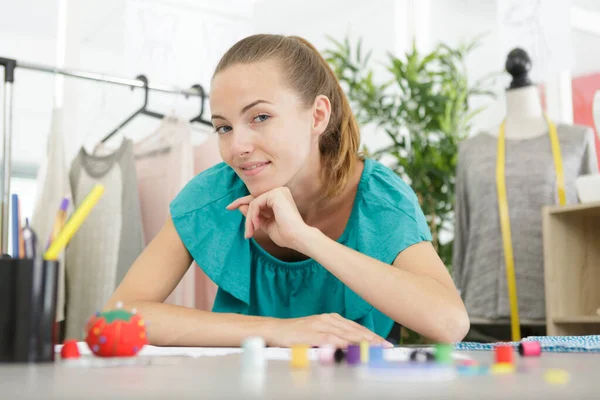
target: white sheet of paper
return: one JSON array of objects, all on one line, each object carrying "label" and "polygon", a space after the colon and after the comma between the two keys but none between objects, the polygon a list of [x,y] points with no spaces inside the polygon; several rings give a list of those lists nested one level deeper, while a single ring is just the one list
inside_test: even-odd
[{"label": "white sheet of paper", "polygon": [[[164,357],[173,356],[198,357],[209,357],[229,355],[243,352],[242,348],[222,348],[200,347],[166,347],[147,345],[138,353],[141,356]],[[391,361],[407,361],[413,349],[402,347],[396,347],[396,348],[384,350],[384,359]],[[266,360],[281,360],[285,361],[291,359],[291,349],[270,347],[264,350]],[[91,355],[91,351],[85,342],[78,342],[78,348],[81,355]],[[309,350],[309,360],[318,360],[318,349],[313,348]],[[469,360],[467,356],[458,352],[454,352],[453,356],[455,360]],[[55,345],[55,352],[60,353],[63,345]],[[426,348],[427,351],[433,351],[433,348]]]}]

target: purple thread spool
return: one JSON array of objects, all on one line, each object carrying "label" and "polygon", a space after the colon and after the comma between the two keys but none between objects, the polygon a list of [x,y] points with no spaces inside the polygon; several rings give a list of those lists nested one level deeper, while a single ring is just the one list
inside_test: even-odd
[{"label": "purple thread spool", "polygon": [[346,358],[349,365],[353,365],[360,364],[361,360],[360,353],[360,346],[356,345],[349,345],[347,351],[347,353]]}]

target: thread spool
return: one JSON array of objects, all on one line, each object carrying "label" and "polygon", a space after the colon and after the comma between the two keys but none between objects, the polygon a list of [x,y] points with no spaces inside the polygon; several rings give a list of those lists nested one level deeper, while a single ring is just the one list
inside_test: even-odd
[{"label": "thread spool", "polygon": [[511,345],[498,345],[495,349],[495,359],[496,363],[501,364],[513,364],[513,349]]},{"label": "thread spool", "polygon": [[296,368],[305,368],[309,367],[309,359],[308,355],[309,347],[308,345],[296,345],[292,346],[290,363],[291,367]]},{"label": "thread spool", "polygon": [[345,352],[343,349],[339,348],[335,350],[334,355],[334,361],[339,364],[339,363],[343,362],[346,356]]},{"label": "thread spool", "polygon": [[349,345],[348,348],[346,356],[347,363],[351,365],[355,365],[361,363],[361,355],[360,346],[358,345]]},{"label": "thread spool", "polygon": [[524,357],[533,357],[541,355],[541,344],[536,341],[525,341],[519,343],[518,350],[519,354]]},{"label": "thread spool", "polygon": [[384,361],[383,348],[381,345],[374,345],[370,347],[369,352],[369,363],[373,364],[376,363],[380,363]]},{"label": "thread spool", "polygon": [[264,354],[264,350],[266,345],[265,340],[261,337],[249,337],[244,340],[242,344],[243,351],[242,358],[242,364],[244,368],[249,369],[260,369],[266,367],[266,360]]},{"label": "thread spool", "polygon": [[369,344],[368,342],[364,340],[360,342],[360,355],[361,363],[368,363],[369,359]]},{"label": "thread spool", "polygon": [[324,345],[319,348],[319,360],[321,364],[332,364],[334,361],[334,354],[336,350],[336,348],[332,345]]}]

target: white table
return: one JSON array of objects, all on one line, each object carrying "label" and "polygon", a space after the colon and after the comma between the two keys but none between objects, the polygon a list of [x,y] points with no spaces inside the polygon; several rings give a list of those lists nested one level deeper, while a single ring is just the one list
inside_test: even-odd
[{"label": "white table", "polygon": [[[241,354],[232,354],[216,357],[149,356],[143,358],[147,365],[104,368],[73,368],[58,360],[54,364],[38,365],[0,365],[0,399],[67,399],[71,398],[92,399],[129,399],[232,398],[307,399],[311,398],[348,399],[356,398],[431,399],[453,398],[460,399],[503,399],[508,398],[531,399],[535,398],[552,399],[600,399],[600,354],[564,354],[548,353],[539,358],[522,359],[516,354],[517,367],[526,371],[514,374],[461,377],[453,381],[420,383],[406,382],[377,382],[356,380],[356,367],[342,366],[322,366],[315,362],[306,370],[290,369],[288,361],[274,360],[268,362],[266,373],[262,379],[246,374],[240,366]],[[550,368],[560,368],[570,372],[570,382],[566,385],[551,385],[544,380],[544,372]],[[458,352],[484,363],[491,363],[493,355],[490,351]]]}]

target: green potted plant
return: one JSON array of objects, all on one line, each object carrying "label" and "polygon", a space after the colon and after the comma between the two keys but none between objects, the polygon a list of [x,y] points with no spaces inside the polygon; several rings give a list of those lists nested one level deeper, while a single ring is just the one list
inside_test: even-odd
[{"label": "green potted plant", "polygon": [[417,195],[428,222],[433,237],[433,245],[450,272],[452,271],[452,251],[453,241],[440,242],[440,233],[445,230],[452,238],[453,226],[453,210],[455,195],[455,175],[459,142],[470,134],[473,117],[485,108],[470,109],[469,100],[476,96],[494,96],[490,88],[496,73],[488,75],[471,85],[466,70],[466,58],[480,42],[480,38],[453,48],[445,44],[439,44],[429,53],[421,54],[414,43],[411,50],[399,57],[388,52],[388,59],[385,65],[388,76],[378,76],[377,81],[369,64],[371,52],[363,53],[361,38],[354,47],[346,37],[342,43],[330,37],[333,46],[322,53],[332,67],[347,95],[360,125],[373,124],[387,135],[390,144],[374,151],[362,147],[367,156],[380,160],[410,184]]}]

